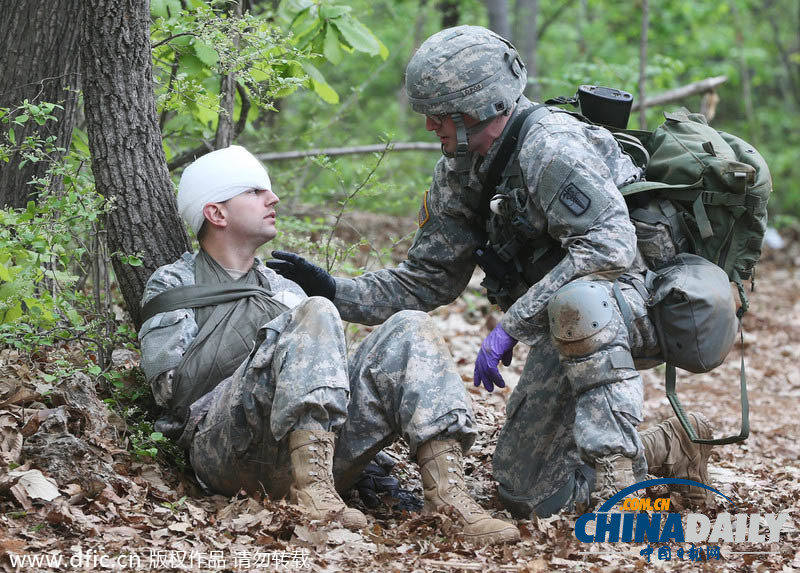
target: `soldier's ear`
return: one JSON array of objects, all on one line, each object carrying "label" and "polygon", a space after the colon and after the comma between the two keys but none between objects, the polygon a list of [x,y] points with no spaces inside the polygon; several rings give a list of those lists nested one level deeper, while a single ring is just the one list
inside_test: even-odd
[{"label": "soldier's ear", "polygon": [[203,214],[207,222],[215,227],[223,227],[227,226],[227,213],[224,204],[220,203],[208,203],[203,208]]}]

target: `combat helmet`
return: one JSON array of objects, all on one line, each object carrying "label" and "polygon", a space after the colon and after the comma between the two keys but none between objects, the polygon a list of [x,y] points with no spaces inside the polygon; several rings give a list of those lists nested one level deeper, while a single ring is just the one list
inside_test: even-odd
[{"label": "combat helmet", "polygon": [[[466,156],[469,136],[482,130],[498,115],[509,113],[523,92],[527,81],[526,69],[513,45],[502,37],[484,27],[464,25],[443,30],[428,38],[413,55],[406,69],[406,90],[412,110],[428,116],[450,115],[457,127],[457,145],[456,158],[466,167]],[[480,122],[468,129],[464,126],[463,115],[470,115]]]}]

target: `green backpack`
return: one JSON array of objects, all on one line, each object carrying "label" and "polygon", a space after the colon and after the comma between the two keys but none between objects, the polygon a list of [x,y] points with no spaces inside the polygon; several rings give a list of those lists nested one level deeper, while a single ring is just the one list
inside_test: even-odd
[{"label": "green backpack", "polygon": [[645,171],[647,180],[623,187],[621,191],[631,207],[631,219],[636,223],[639,246],[651,269],[657,269],[664,264],[671,253],[662,251],[665,243],[662,239],[668,238],[677,252],[691,252],[717,264],[737,286],[742,304],[740,314],[747,310],[748,304],[743,285],[744,280],[754,280],[754,269],[760,255],[767,224],[767,203],[773,187],[768,167],[762,156],[750,145],[736,136],[715,130],[707,124],[704,116],[682,109],[673,113],[665,113],[666,121],[653,132],[627,130],[614,132],[623,147]]},{"label": "green backpack", "polygon": [[[749,280],[754,284],[755,266],[760,256],[767,223],[767,203],[773,186],[766,161],[753,147],[741,139],[708,126],[704,116],[682,109],[672,113],[665,113],[666,121],[652,132],[612,129],[623,147],[645,171],[645,181],[628,185],[620,189],[629,205],[631,218],[637,230],[638,246],[650,268],[657,272],[681,253],[692,253],[718,265],[737,286],[741,304],[737,315],[740,319],[749,306],[742,282]],[[666,391],[669,401],[691,439],[699,443],[723,444],[741,441],[750,434],[743,347],[740,380],[742,419],[740,435],[712,440],[699,440],[676,395],[676,368],[667,363]]]}]

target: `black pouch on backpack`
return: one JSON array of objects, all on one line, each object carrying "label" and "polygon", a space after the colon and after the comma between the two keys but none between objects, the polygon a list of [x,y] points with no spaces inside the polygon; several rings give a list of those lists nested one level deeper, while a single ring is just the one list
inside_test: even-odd
[{"label": "black pouch on backpack", "polygon": [[723,362],[733,346],[739,326],[733,294],[728,276],[720,267],[697,255],[684,253],[678,255],[670,264],[655,272],[648,272],[646,281],[650,297],[647,302],[657,333],[663,357],[667,363],[694,373],[708,372]]}]

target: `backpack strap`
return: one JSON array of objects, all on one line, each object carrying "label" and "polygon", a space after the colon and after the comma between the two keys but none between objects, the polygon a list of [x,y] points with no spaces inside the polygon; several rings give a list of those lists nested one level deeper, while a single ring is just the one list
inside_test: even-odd
[{"label": "backpack strap", "polygon": [[179,286],[160,293],[148,301],[142,308],[141,314],[143,323],[157,314],[185,308],[193,308],[207,306],[213,306],[241,298],[261,294],[271,297],[273,292],[255,285],[230,284],[206,285],[189,285]]},{"label": "backpack strap", "polygon": [[741,342],[740,391],[741,413],[741,428],[739,434],[715,439],[704,439],[698,438],[696,431],[689,421],[685,411],[677,396],[676,385],[676,367],[666,364],[665,384],[666,394],[669,401],[684,430],[692,442],[701,444],[720,445],[742,442],[749,437],[749,404],[746,383],[744,353],[743,332],[740,330]]},{"label": "backpack strap", "polygon": [[[490,209],[490,203],[500,182],[500,179],[512,156],[516,154],[518,141],[524,124],[532,125],[550,112],[546,105],[538,104],[520,111],[509,126],[509,130],[489,168],[482,190],[479,213],[483,220],[488,220]],[[532,122],[525,121],[533,114]]]}]

